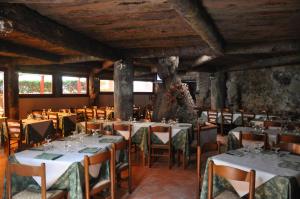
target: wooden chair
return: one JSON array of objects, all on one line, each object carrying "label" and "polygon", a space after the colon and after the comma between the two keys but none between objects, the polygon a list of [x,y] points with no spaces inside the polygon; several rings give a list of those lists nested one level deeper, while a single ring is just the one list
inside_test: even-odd
[{"label": "wooden chair", "polygon": [[94,109],[90,108],[86,108],[85,111],[86,120],[90,120],[94,119]]},{"label": "wooden chair", "polygon": [[[150,126],[148,132],[148,147],[149,151],[148,156],[148,164],[150,169],[151,167],[152,161],[152,157],[168,157],[168,161],[169,169],[171,169],[172,165],[172,128],[169,126]],[[167,133],[169,138],[169,141],[165,144],[156,144],[152,142],[152,134],[154,134],[154,132],[163,133]],[[155,150],[163,150],[168,152],[168,154],[167,155],[163,154],[154,153]]]},{"label": "wooden chair", "polygon": [[76,116],[76,122],[81,122],[86,121],[85,109],[79,108],[81,109],[77,109],[75,110]]},{"label": "wooden chair", "polygon": [[9,119],[5,121],[6,125],[7,136],[7,151],[10,156],[11,148],[11,146],[17,144],[18,145],[17,149],[18,148],[22,145],[23,137],[23,127],[22,120],[17,120]]},{"label": "wooden chair", "polygon": [[290,152],[294,154],[300,155],[300,144],[294,143],[285,143],[284,142],[277,144],[277,148],[278,147],[281,149],[279,150],[286,151]]},{"label": "wooden chair", "polygon": [[[212,143],[205,143],[202,147],[198,146],[197,149],[197,184],[196,197],[199,198],[202,182],[203,178],[202,177],[205,169],[207,158],[213,155],[220,154],[220,143],[218,142],[214,142]],[[205,166],[204,167],[204,168],[201,167]]]},{"label": "wooden chair", "polygon": [[265,149],[269,148],[268,137],[268,135],[266,134],[257,134],[250,132],[239,132],[239,146],[242,147],[243,147],[243,140],[251,141],[256,142],[254,141],[259,142],[263,142],[264,146],[264,150]]},{"label": "wooden chair", "polygon": [[[254,199],[255,197],[255,175],[256,175],[254,170],[250,170],[249,172],[244,171],[239,169],[221,165],[215,165],[212,159],[209,163],[208,170],[208,199],[213,199],[213,176],[216,175],[222,177],[226,179],[240,181],[248,182],[249,184],[249,189],[248,198],[250,199]],[[229,191],[225,191],[221,193],[215,198],[224,198],[228,199],[235,198],[240,198],[240,197],[233,193]]]},{"label": "wooden chair", "polygon": [[95,131],[99,131],[103,130],[103,123],[95,122],[97,123],[85,121],[85,133],[89,134],[95,132]]},{"label": "wooden chair", "polygon": [[[118,142],[120,143],[114,143],[115,152],[119,150],[123,150],[127,156],[128,159],[127,162],[117,162],[116,167],[116,171],[117,183],[120,183],[121,185],[121,181],[126,180],[127,180],[128,188],[128,193],[131,193],[132,176],[131,159],[130,147],[131,145],[131,139],[127,140],[129,141]],[[121,173],[125,171],[127,171],[127,177],[123,179]],[[116,155],[115,156],[116,158]]]},{"label": "wooden chair", "polygon": [[207,113],[207,117],[208,119],[207,120],[208,122],[213,124],[217,124],[218,120],[218,111],[214,110],[208,110]]},{"label": "wooden chair", "polygon": [[104,120],[106,117],[106,108],[104,107],[105,108],[100,108],[96,109],[96,118],[99,119],[103,118]]},{"label": "wooden chair", "polygon": [[[86,199],[89,199],[95,195],[108,188],[110,189],[110,195],[111,199],[115,199],[115,150],[114,146],[111,147],[113,148],[108,151],[104,152],[91,156],[90,157],[86,155],[84,158],[84,167],[85,185],[85,189]],[[109,179],[102,179],[97,183],[95,185],[91,186],[90,181],[89,167],[92,165],[96,165],[106,163],[104,162],[110,161],[109,167],[110,171],[110,175]]]},{"label": "wooden chair", "polygon": [[300,136],[294,135],[285,135],[279,134],[277,135],[276,144],[279,144],[283,142],[284,143],[300,143]]},{"label": "wooden chair", "polygon": [[255,115],[254,113],[246,112],[242,111],[244,110],[239,111],[241,112],[242,124],[242,126],[246,127],[250,127],[250,121],[254,119],[255,119]]},{"label": "wooden chair", "polygon": [[268,129],[273,128],[271,127],[280,128],[282,127],[282,123],[281,122],[271,121],[264,121],[264,127]]},{"label": "wooden chair", "polygon": [[221,134],[223,137],[224,133],[228,133],[233,127],[233,113],[228,110],[224,111],[222,109],[221,114]]},{"label": "wooden chair", "polygon": [[56,136],[59,136],[59,118],[58,113],[50,112],[48,112],[48,119],[53,121],[53,124],[56,131]]},{"label": "wooden chair", "polygon": [[[18,164],[10,163],[8,162],[6,171],[7,187],[7,197],[8,199],[17,198],[33,198],[52,199],[67,198],[67,194],[65,191],[61,190],[56,190],[46,191],[46,182],[45,167],[45,163],[42,163],[41,166],[33,166]],[[37,176],[41,177],[41,193],[34,192],[29,190],[30,189],[26,189],[12,196],[11,181],[11,176],[14,174],[21,176]]]},{"label": "wooden chair", "polygon": [[32,114],[34,118],[41,118],[43,113],[43,110],[35,109],[37,110],[32,110]]}]

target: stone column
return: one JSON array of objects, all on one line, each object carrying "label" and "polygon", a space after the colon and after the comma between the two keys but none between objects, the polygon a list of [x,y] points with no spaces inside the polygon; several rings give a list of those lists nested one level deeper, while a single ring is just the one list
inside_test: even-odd
[{"label": "stone column", "polygon": [[115,118],[119,118],[123,120],[127,120],[128,118],[133,116],[133,82],[134,74],[133,65],[131,60],[122,60],[114,63],[114,116]]},{"label": "stone column", "polygon": [[211,109],[216,110],[224,108],[225,103],[226,89],[226,77],[224,72],[219,72],[215,73],[215,78],[213,79],[211,79]]},{"label": "stone column", "polygon": [[19,98],[18,79],[18,74],[15,66],[9,66],[7,72],[7,83],[8,81],[7,88],[7,99],[5,103],[7,103],[8,111],[8,113],[6,113],[7,116],[12,119],[19,119]]}]

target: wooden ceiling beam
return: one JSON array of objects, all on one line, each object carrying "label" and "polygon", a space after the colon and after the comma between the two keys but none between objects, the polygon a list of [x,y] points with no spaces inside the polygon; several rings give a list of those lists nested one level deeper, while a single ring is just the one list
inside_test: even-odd
[{"label": "wooden ceiling beam", "polygon": [[293,52],[300,52],[300,41],[298,40],[290,40],[288,41],[284,41],[264,42],[258,43],[242,44],[244,43],[236,44],[229,44],[225,49],[225,53],[228,54],[251,54],[264,53]]},{"label": "wooden ceiling beam", "polygon": [[41,50],[26,46],[3,40],[0,40],[0,52],[11,53],[24,57],[28,57],[35,58],[52,62],[59,62],[61,58],[61,56],[54,54]]},{"label": "wooden ceiling beam", "polygon": [[222,55],[223,53],[224,40],[215,26],[212,20],[205,9],[200,3],[200,1],[190,0],[168,0],[168,1],[172,6],[172,8],[176,10],[179,15],[193,28],[195,32],[200,35],[203,40],[210,46],[217,55]]},{"label": "wooden ceiling beam", "polygon": [[77,51],[84,54],[93,56],[104,59],[110,59],[115,60],[119,58],[119,55],[117,51],[105,45],[94,39],[92,39],[78,32],[76,32],[47,18],[21,4],[0,3],[0,11],[3,15],[3,17],[7,18],[13,22],[14,31],[21,32],[36,38],[47,41],[58,46]]},{"label": "wooden ceiling beam", "polygon": [[300,63],[300,53],[294,53],[292,54],[280,56],[276,56],[269,58],[263,59],[259,59],[255,61],[250,62],[234,66],[228,67],[223,67],[217,68],[218,72],[219,70],[226,71],[237,71],[253,69],[269,68],[272,67],[287,65],[298,63]]},{"label": "wooden ceiling beam", "polygon": [[170,56],[190,57],[195,57],[200,56],[204,54],[209,55],[213,54],[213,53],[210,48],[204,48],[200,46],[190,46],[192,47],[187,47],[167,48],[154,48],[134,49],[127,50],[122,52],[125,57],[134,58],[158,58]]}]

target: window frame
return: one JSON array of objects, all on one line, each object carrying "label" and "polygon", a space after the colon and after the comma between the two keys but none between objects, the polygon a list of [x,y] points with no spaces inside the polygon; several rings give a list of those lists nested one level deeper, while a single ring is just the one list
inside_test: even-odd
[{"label": "window frame", "polygon": [[[41,72],[22,71],[18,71],[18,94],[20,98],[42,98],[55,97],[55,92],[56,86],[54,82],[54,74],[45,72],[45,73],[41,71]],[[19,85],[19,73],[29,74],[46,75],[51,75],[52,81],[52,93],[50,94],[20,94]]]},{"label": "window frame", "polygon": [[104,92],[106,91],[101,91],[101,85],[100,81],[103,80],[109,80],[114,82],[114,80],[110,79],[99,79],[99,93],[102,94],[114,94],[114,91],[110,91]]},{"label": "window frame", "polygon": [[[78,75],[66,74],[62,74],[59,79],[60,79],[61,86],[60,91],[60,95],[63,97],[85,97],[89,96],[89,78],[88,76],[80,75],[76,76]],[[69,77],[85,78],[86,80],[87,90],[86,94],[67,94],[63,93],[63,78],[64,76]]]}]

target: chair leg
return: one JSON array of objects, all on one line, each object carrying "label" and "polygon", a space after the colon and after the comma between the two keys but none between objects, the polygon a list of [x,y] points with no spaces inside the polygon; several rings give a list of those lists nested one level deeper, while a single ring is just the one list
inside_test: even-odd
[{"label": "chair leg", "polygon": [[148,167],[151,168],[151,149],[149,149],[148,156]]},{"label": "chair leg", "polygon": [[177,163],[179,168],[180,164],[180,151],[178,149],[177,154],[177,160],[178,162]]},{"label": "chair leg", "polygon": [[183,160],[183,169],[186,169],[186,157],[184,151],[182,152],[183,158],[182,157]]},{"label": "chair leg", "polygon": [[130,195],[132,191],[131,190],[132,181],[130,169],[129,167],[128,172],[128,192]]},{"label": "chair leg", "polygon": [[172,154],[170,149],[169,152],[169,162],[168,160],[169,164],[169,169],[171,169],[172,165]]}]

